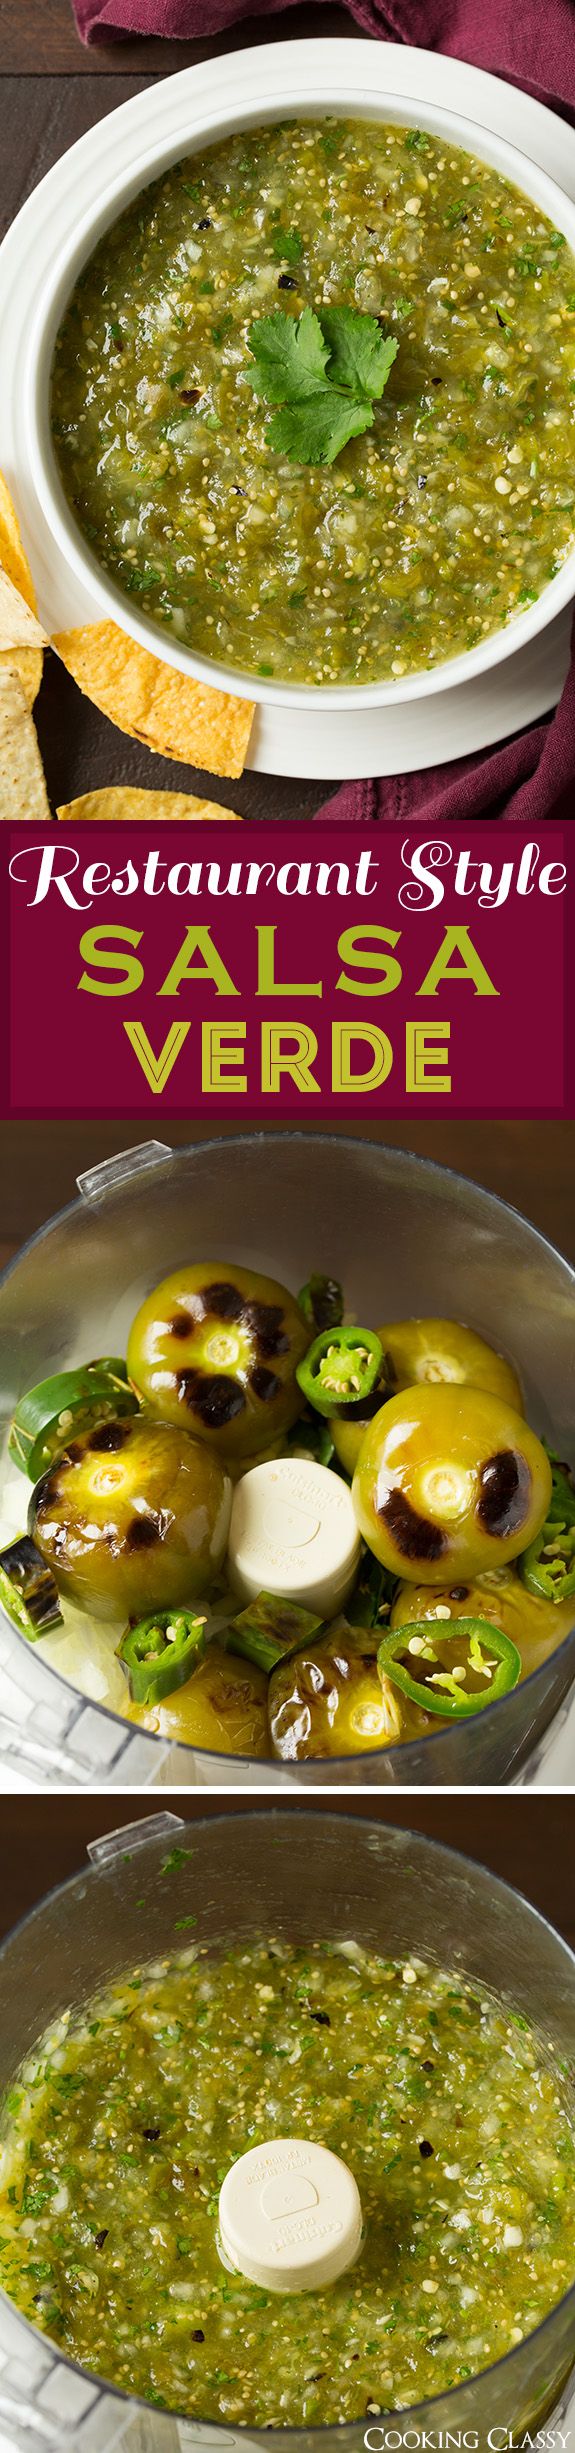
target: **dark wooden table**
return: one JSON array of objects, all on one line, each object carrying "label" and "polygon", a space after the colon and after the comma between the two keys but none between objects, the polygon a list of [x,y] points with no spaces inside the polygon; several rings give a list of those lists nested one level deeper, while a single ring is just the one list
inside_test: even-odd
[{"label": "dark wooden table", "polygon": [[[342,1132],[416,1150],[493,1190],[528,1216],[569,1258],[575,1260],[575,1135],[570,1122],[481,1122],[438,1118],[405,1126],[370,1118],[365,1125],[342,1121]],[[33,1124],[0,1122],[0,1267],[7,1262],[27,1236],[41,1226],[50,1215],[74,1197],[78,1172],[147,1137],[143,1122],[60,1122],[38,1117]],[[191,1126],[169,1120],[165,1136],[174,1147],[215,1136],[214,1121]],[[236,1118],[218,1124],[218,1134],[238,1132]]]},{"label": "dark wooden table", "polygon": [[[329,1798],[328,1811],[342,1816],[342,1866],[345,1854],[344,1815],[351,1813],[421,1831],[471,1856],[514,1885],[575,1945],[575,1906],[572,1875],[575,1804],[572,1797],[546,1795],[513,1798],[458,1796],[399,1796],[391,1800]],[[162,1800],[136,1797],[61,1797],[51,1799],[49,1813],[41,1797],[0,1798],[0,1847],[3,1875],[0,1891],[0,1937],[54,1885],[83,1868],[88,1840],[160,1809]],[[259,1800],[185,1796],[174,1799],[174,1809],[188,1820],[255,1810],[269,1815],[269,1803]],[[318,1796],[307,1801],[311,1812],[327,1810]],[[299,1812],[298,1802],[288,1803],[285,1811]],[[230,1833],[230,1858],[233,1862],[233,1837]]]},{"label": "dark wooden table", "polygon": [[[30,193],[61,155],[81,136],[121,103],[188,65],[243,47],[311,35],[349,35],[350,21],[342,7],[289,6],[283,15],[242,21],[236,29],[210,42],[123,41],[87,51],[74,29],[71,0],[0,0],[0,108],[2,132],[0,151],[0,238]],[[54,657],[49,656],[35,713],[52,808],[99,784],[128,782],[156,788],[191,789],[236,808],[246,818],[309,816],[337,786],[333,781],[273,780],[248,773],[237,783],[207,779],[183,765],[159,758],[119,732],[84,699]]]}]

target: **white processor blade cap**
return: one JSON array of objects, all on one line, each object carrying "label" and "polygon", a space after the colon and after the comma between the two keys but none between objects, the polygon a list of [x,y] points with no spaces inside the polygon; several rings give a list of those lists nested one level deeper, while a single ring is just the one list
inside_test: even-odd
[{"label": "white processor blade cap", "polygon": [[272,2291],[288,2293],[319,2289],[337,2279],[356,2259],[362,2238],[362,2211],[356,2181],[344,2162],[324,2146],[299,2138],[272,2140],[248,2151],[231,2166],[222,2184],[219,2201],[220,2241],[224,2259],[253,2282]]},{"label": "white processor blade cap", "polygon": [[235,1487],[230,1528],[228,1562],[231,1581],[246,1601],[266,1591],[331,1618],[342,1610],[356,1580],[361,1546],[349,1487],[339,1476],[311,1459],[282,1458],[265,1462],[247,1472]]}]

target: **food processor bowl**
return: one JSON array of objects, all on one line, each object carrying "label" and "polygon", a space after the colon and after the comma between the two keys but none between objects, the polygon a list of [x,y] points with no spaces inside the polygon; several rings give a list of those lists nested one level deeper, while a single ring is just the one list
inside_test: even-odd
[{"label": "food processor bowl", "polygon": [[[145,1293],[181,1263],[212,1258],[246,1263],[298,1288],[314,1269],[327,1269],[343,1281],[347,1306],[370,1322],[416,1314],[459,1316],[514,1359],[523,1381],[529,1419],[563,1456],[573,1450],[575,1271],[519,1213],[468,1180],[405,1151],[340,1136],[265,1132],[174,1151],[160,1142],[145,1143],[79,1177],[79,1199],[48,1223],[12,1263],[0,1283],[0,1508],[6,1541],[14,1520],[7,1516],[9,1422],[19,1396],[33,1383],[98,1354],[124,1351],[130,1322]],[[408,1745],[292,1764],[241,1759],[167,1744],[127,1723],[93,1698],[87,1700],[0,1617],[0,1749],[34,1779],[139,1786],[156,1780],[211,1785],[482,1786],[535,1778],[564,1718],[575,1671],[575,1603],[572,1629],[536,1672],[467,1725],[453,1725]],[[21,1475],[21,1530],[31,1487]]]},{"label": "food processor bowl", "polygon": [[[71,2006],[80,2008],[103,1985],[177,1946],[177,1920],[194,1911],[194,1940],[216,1950],[271,1935],[298,1945],[349,1940],[386,1955],[419,1957],[491,1991],[536,2030],[546,2056],[572,2069],[575,2019],[575,1959],[569,1948],[524,1899],[482,1867],[421,1835],[386,1824],[299,1808],[183,1820],[171,1814],[153,1815],[91,1844],[89,1869],[43,1900],[0,1950],[0,2087],[3,2097],[48,2024]],[[461,2444],[496,2453],[559,2416],[566,2406],[575,2354],[575,2285],[538,2328],[501,2361],[442,2396],[378,2419],[330,2427],[237,2429],[172,2417],[121,2394],[71,2363],[0,2294],[0,2435],[21,2452],[108,2453],[119,2444],[129,2453],[250,2453],[364,2453],[416,2453],[426,2445]]]}]

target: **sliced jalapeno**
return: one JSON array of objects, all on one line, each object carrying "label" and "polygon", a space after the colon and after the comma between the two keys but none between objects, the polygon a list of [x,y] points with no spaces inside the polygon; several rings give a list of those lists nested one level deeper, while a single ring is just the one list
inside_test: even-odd
[{"label": "sliced jalapeno", "polygon": [[53,1576],[30,1537],[23,1535],[0,1552],[0,1599],[8,1615],[19,1630],[32,1643],[63,1623],[57,1588]]},{"label": "sliced jalapeno", "polygon": [[539,1534],[518,1561],[519,1574],[527,1589],[533,1594],[559,1604],[575,1595],[575,1485],[568,1465],[562,1463],[552,1451],[548,1450],[552,1479],[552,1492],[547,1516]]},{"label": "sliced jalapeno", "polygon": [[9,1440],[9,1457],[35,1484],[47,1470],[55,1457],[72,1439],[105,1420],[138,1411],[138,1399],[128,1383],[126,1366],[120,1357],[97,1358],[78,1369],[48,1378],[27,1392],[19,1401],[12,1423]]},{"label": "sliced jalapeno", "polygon": [[127,1629],[117,1650],[117,1656],[128,1677],[132,1701],[149,1705],[163,1702],[174,1690],[185,1684],[204,1656],[206,1648],[205,1619],[185,1610],[165,1610],[156,1613]]},{"label": "sliced jalapeno", "polygon": [[311,1276],[297,1297],[298,1306],[312,1332],[316,1335],[341,1324],[343,1319],[344,1305],[343,1289],[340,1282],[328,1276],[316,1274]]},{"label": "sliced jalapeno", "polygon": [[309,1641],[323,1625],[321,1617],[263,1591],[230,1623],[225,1636],[226,1648],[243,1657],[269,1674],[286,1655]]},{"label": "sliced jalapeno", "polygon": [[374,1332],[355,1326],[344,1325],[321,1332],[297,1367],[296,1376],[300,1388],[307,1401],[319,1412],[329,1417],[361,1415],[362,1409],[376,1387],[383,1360],[382,1345]]},{"label": "sliced jalapeno", "polygon": [[568,1528],[549,1521],[540,1535],[519,1561],[519,1571],[527,1590],[535,1596],[560,1603],[575,1595],[575,1524]]},{"label": "sliced jalapeno", "polygon": [[377,1656],[380,1677],[390,1679],[411,1702],[416,1702],[425,1711],[454,1721],[472,1716],[513,1689],[521,1676],[521,1655],[507,1634],[482,1618],[459,1618],[447,1628],[444,1622],[431,1617],[397,1628],[383,1637]]},{"label": "sliced jalapeno", "polygon": [[561,1461],[545,1440],[542,1443],[548,1455],[552,1478],[552,1495],[548,1511],[549,1517],[558,1518],[568,1524],[575,1523],[575,1480],[572,1469],[568,1463]]}]

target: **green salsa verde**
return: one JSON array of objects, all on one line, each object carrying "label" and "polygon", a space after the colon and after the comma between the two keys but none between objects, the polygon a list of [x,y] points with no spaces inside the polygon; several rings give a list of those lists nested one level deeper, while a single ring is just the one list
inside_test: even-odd
[{"label": "green salsa verde", "polygon": [[[183,2414],[263,2425],[336,2422],[409,2405],[438,2394],[501,2358],[544,2318],[575,2276],[575,2155],[562,2073],[548,2061],[525,2020],[466,1982],[414,1959],[396,1962],[367,1954],[352,1943],[296,1948],[270,1941],[212,1957],[192,1945],[112,1985],[79,2016],[63,2019],[37,2050],[8,2099],[0,2212],[0,2280],[19,2308],[74,2360],[126,2390]],[[221,2263],[217,2245],[218,2192],[229,2165],[250,2147],[289,2134],[325,2144],[352,2166],[363,2202],[364,2236],[358,2262],[329,2289],[287,2297],[257,2288]]]},{"label": "green salsa verde", "polygon": [[[231,667],[286,683],[362,684],[428,669],[477,646],[538,596],[572,548],[575,530],[575,479],[572,436],[575,375],[575,263],[564,238],[524,195],[478,159],[417,129],[326,118],[261,127],[178,163],[141,195],[100,243],[77,283],[58,335],[53,369],[52,428],[61,477],[79,526],[110,577],[180,642]],[[269,414],[253,387],[253,324],[275,313],[294,318],[335,308],[373,317],[398,350],[369,430],[346,443],[331,466],[298,464],[268,443]]]}]

